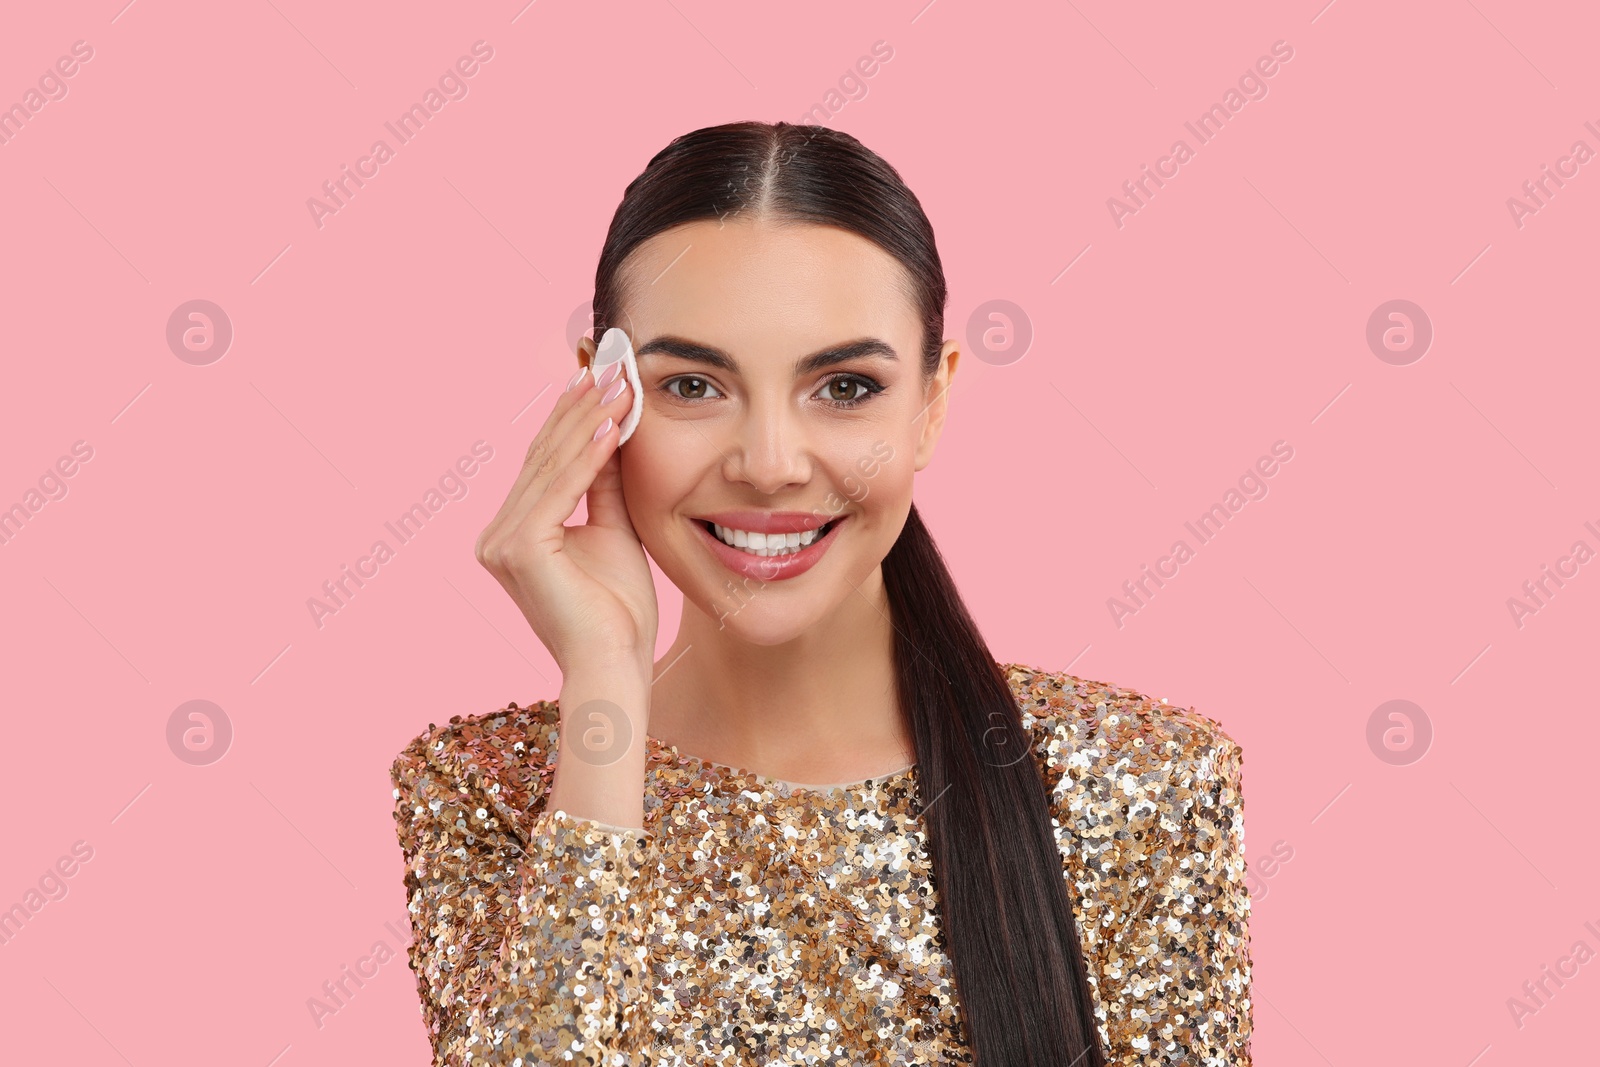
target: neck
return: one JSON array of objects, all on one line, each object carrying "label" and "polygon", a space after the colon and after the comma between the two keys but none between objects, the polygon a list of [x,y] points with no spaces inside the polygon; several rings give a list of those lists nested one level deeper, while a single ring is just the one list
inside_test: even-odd
[{"label": "neck", "polygon": [[890,773],[915,762],[914,745],[899,713],[893,658],[894,632],[880,570],[846,594],[832,615],[781,644],[757,644],[740,635],[739,621],[754,625],[754,613],[775,608],[774,602],[760,603],[760,593],[739,613],[751,613],[746,619],[710,617],[685,598],[677,639],[656,664],[648,734],[688,755],[787,781],[827,783],[857,781]]}]

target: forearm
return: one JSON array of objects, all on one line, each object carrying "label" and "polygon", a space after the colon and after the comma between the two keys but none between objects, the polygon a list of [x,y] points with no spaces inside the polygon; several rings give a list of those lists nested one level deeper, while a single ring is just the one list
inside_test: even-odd
[{"label": "forearm", "polygon": [[545,806],[547,810],[558,810],[616,828],[643,828],[644,779],[652,665],[649,660],[623,655],[589,658],[565,671],[559,699],[561,722],[556,768]]}]

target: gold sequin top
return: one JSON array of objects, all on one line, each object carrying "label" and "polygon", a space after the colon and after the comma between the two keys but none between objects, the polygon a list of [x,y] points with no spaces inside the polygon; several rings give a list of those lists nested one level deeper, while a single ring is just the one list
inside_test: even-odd
[{"label": "gold sequin top", "polygon": [[[545,806],[560,716],[554,701],[452,719],[412,740],[393,764],[396,830],[403,850],[413,936],[408,952],[436,1065],[629,1064],[931,1064],[961,1061],[967,1053],[957,991],[942,943],[921,822],[916,767],[850,786],[799,786],[704,761],[648,736],[643,829],[618,829]],[[1240,749],[1209,717],[1103,683],[1005,663],[1053,808],[1057,836],[1109,1064],[1250,1067],[1251,1007]]]}]

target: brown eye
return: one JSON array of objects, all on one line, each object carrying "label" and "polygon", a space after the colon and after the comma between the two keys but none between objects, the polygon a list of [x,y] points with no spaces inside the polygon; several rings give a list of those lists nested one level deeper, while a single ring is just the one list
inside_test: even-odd
[{"label": "brown eye", "polygon": [[885,387],[876,381],[861,375],[853,374],[844,374],[831,379],[824,383],[815,395],[827,403],[838,409],[850,409],[867,402],[870,396],[882,392]]},{"label": "brown eye", "polygon": [[826,387],[829,391],[828,399],[846,404],[859,398],[861,394],[853,392],[858,388],[865,388],[859,381],[847,378],[840,378],[828,383]]},{"label": "brown eye", "polygon": [[717,395],[714,387],[705,379],[694,376],[683,376],[670,380],[665,386],[670,394],[680,399],[693,400],[707,399],[707,389],[713,395]]}]

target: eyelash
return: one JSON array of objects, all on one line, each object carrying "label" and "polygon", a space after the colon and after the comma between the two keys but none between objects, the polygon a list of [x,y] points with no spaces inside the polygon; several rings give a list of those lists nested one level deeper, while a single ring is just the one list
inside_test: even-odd
[{"label": "eyelash", "polygon": [[[860,384],[867,392],[847,401],[827,399],[823,402],[839,410],[851,409],[861,406],[874,396],[884,391],[887,387],[873,378],[861,374],[847,373],[835,375],[823,382],[819,389],[825,389],[839,381],[850,381]],[[675,400],[692,404],[714,399],[716,397],[703,397],[695,398],[685,397],[673,391],[675,383],[683,381],[698,381],[715,388],[705,377],[696,375],[679,375],[664,381],[660,388]]]}]

